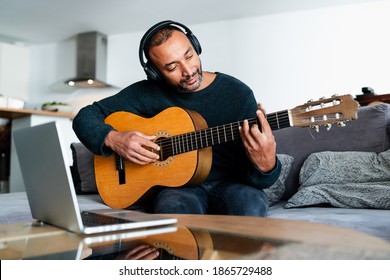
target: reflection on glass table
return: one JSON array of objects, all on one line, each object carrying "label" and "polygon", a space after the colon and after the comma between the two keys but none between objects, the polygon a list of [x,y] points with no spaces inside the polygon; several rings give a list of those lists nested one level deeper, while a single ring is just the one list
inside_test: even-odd
[{"label": "reflection on glass table", "polygon": [[275,250],[281,242],[264,240],[257,237],[241,236],[234,234],[212,232],[201,229],[191,229],[187,227],[179,226],[176,232],[154,235],[143,238],[128,240],[121,240],[118,242],[107,244],[99,244],[91,245],[92,253],[85,259],[148,259],[171,260],[197,260],[220,259],[238,259],[257,253],[264,251]]},{"label": "reflection on glass table", "polygon": [[290,221],[266,218],[248,217],[218,216],[180,215],[178,225],[156,227],[139,230],[117,232],[112,234],[100,235],[79,235],[44,224],[26,223],[4,225],[0,226],[0,259],[87,259],[91,260],[112,259],[209,260],[248,259],[267,259],[271,260],[284,259],[328,259],[332,260],[349,259],[390,259],[390,246],[387,241],[363,233],[329,225],[298,221]]}]

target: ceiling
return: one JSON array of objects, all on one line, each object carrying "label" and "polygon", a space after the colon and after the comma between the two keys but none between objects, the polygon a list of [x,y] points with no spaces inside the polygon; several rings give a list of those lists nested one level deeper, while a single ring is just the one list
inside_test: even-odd
[{"label": "ceiling", "polygon": [[45,0],[0,0],[0,41],[21,42],[29,44],[36,44],[61,41],[78,33],[90,31],[98,31],[108,35],[143,31],[160,20],[170,19],[178,21],[187,25],[261,15],[327,7],[372,1],[376,0],[238,0],[201,0],[193,1],[171,0]]}]

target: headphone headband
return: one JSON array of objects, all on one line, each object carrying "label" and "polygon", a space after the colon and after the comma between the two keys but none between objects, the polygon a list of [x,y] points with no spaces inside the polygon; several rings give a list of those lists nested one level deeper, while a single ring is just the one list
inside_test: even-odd
[{"label": "headphone headband", "polygon": [[163,80],[163,79],[158,70],[148,61],[144,61],[144,56],[147,57],[145,50],[145,46],[154,35],[160,30],[166,27],[171,26],[178,27],[187,37],[191,43],[194,49],[198,55],[201,54],[202,50],[199,42],[195,36],[188,27],[180,23],[173,21],[169,20],[165,20],[158,23],[152,26],[143,36],[140,42],[139,53],[139,59],[141,64],[148,78],[155,81],[159,81]]}]

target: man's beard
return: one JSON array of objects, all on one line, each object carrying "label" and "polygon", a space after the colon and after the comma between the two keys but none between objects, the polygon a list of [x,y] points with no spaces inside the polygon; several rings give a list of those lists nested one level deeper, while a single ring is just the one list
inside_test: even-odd
[{"label": "man's beard", "polygon": [[[178,86],[178,91],[183,92],[195,92],[201,85],[203,78],[202,72],[200,68],[198,68],[196,72],[195,72],[190,76],[184,79],[180,80],[180,82]],[[196,75],[197,73],[198,75],[198,82],[194,87],[190,88],[182,84],[189,80]]]}]

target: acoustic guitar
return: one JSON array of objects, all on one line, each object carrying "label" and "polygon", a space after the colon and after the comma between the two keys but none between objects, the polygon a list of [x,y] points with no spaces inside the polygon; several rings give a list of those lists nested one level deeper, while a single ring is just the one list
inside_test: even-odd
[{"label": "acoustic guitar", "polygon": [[[198,185],[206,179],[210,171],[212,160],[212,146],[240,139],[239,128],[244,122],[240,121],[209,128],[206,122],[200,114],[196,112],[177,107],[171,107],[150,118],[144,118],[128,112],[116,112],[106,117],[105,122],[121,132],[135,130],[140,131],[148,135],[156,135],[156,142],[160,147],[160,151],[153,151],[159,154],[160,159],[156,162],[146,165],[137,165],[115,154],[109,157],[94,155],[94,161],[96,182],[99,194],[105,203],[112,208],[127,208],[143,198],[156,186],[179,187],[186,185]],[[267,119],[273,131],[291,126],[312,127],[318,130],[320,125],[325,125],[329,130],[332,122],[344,126],[346,121],[357,119],[357,112],[359,105],[349,94],[330,98],[324,98],[317,101],[310,101],[293,109],[267,114]],[[250,125],[257,124],[258,118],[247,119]]]}]

